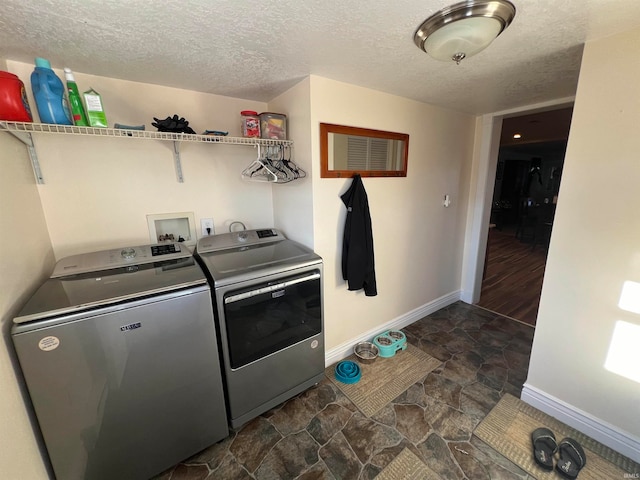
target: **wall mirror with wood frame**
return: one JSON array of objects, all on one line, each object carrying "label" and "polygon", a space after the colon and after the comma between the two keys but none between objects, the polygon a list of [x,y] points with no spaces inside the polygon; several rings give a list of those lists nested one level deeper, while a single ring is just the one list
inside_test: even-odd
[{"label": "wall mirror with wood frame", "polygon": [[409,135],[399,133],[322,123],[320,123],[320,140],[321,178],[328,178],[351,177],[356,173],[364,177],[406,177],[408,155]]}]

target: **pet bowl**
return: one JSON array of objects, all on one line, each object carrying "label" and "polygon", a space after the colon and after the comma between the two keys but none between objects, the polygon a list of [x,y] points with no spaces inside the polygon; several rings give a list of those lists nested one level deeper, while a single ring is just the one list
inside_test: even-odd
[{"label": "pet bowl", "polygon": [[364,364],[370,364],[374,362],[378,356],[379,350],[377,346],[370,342],[361,342],[356,344],[354,348],[354,353],[359,363]]},{"label": "pet bowl", "polygon": [[393,357],[397,351],[407,349],[406,337],[403,332],[395,330],[390,330],[374,337],[373,342],[374,346],[378,347],[378,356],[385,358]]},{"label": "pet bowl", "polygon": [[346,384],[353,384],[358,382],[361,378],[361,372],[360,368],[357,363],[350,361],[340,361],[336,366],[334,372],[335,378],[339,381]]}]

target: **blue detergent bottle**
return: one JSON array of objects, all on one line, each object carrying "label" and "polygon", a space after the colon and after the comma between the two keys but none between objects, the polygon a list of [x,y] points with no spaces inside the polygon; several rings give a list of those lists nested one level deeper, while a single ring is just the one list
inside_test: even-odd
[{"label": "blue detergent bottle", "polygon": [[72,118],[70,114],[63,83],[56,75],[51,68],[50,62],[38,56],[35,60],[36,67],[31,75],[31,84],[39,116],[42,123],[69,125],[73,125]]}]

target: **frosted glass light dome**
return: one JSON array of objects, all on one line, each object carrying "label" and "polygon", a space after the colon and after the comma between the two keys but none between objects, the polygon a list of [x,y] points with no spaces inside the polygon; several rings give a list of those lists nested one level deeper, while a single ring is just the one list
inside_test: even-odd
[{"label": "frosted glass light dome", "polygon": [[427,38],[424,44],[424,50],[435,59],[445,61],[449,61],[453,59],[456,54],[463,54],[464,58],[473,56],[488,47],[493,40],[498,36],[502,28],[501,24],[498,20],[487,17],[472,17],[448,24],[436,31]]}]

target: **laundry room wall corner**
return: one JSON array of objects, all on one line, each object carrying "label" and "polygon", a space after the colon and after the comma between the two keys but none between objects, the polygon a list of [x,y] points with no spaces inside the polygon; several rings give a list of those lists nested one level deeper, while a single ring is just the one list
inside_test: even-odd
[{"label": "laundry room wall corner", "polygon": [[310,79],[308,77],[268,103],[269,111],[278,112],[286,112],[288,116],[288,137],[294,141],[293,160],[306,172],[307,176],[294,182],[282,185],[273,185],[273,192],[274,226],[284,232],[288,237],[305,245],[310,248],[314,249],[313,208],[313,188],[311,172],[313,168],[311,149],[310,111]]},{"label": "laundry room wall corner", "polygon": [[0,239],[0,315],[3,337],[0,347],[0,425],[0,470],[3,478],[26,478],[36,480],[47,479],[48,475],[25,407],[24,394],[9,334],[13,318],[22,304],[48,274],[53,267],[54,257],[36,184],[25,147],[22,143],[5,133],[0,132],[0,161],[3,170],[0,176]]},{"label": "laundry room wall corner", "polygon": [[[240,220],[249,228],[273,227],[272,184],[244,181],[240,174],[256,157],[257,150],[249,145],[226,145],[201,142],[182,142],[180,147],[183,183],[177,182],[173,156],[173,143],[163,141],[76,135],[34,135],[34,140],[46,185],[39,188],[46,220],[56,259],[77,254],[130,245],[143,245],[150,242],[147,215],[193,211],[198,227],[200,218],[214,218],[214,232],[228,231],[229,221]],[[184,116],[198,133],[208,129],[228,131],[230,136],[240,136],[240,110],[267,111],[267,103],[88,74],[74,71],[77,84],[83,89],[91,87],[100,92],[109,121],[132,125],[145,124],[146,129],[155,132],[152,118],[176,114]],[[34,67],[30,64],[7,60],[9,71],[27,80]],[[32,95],[28,88],[27,95],[33,106]]]}]

